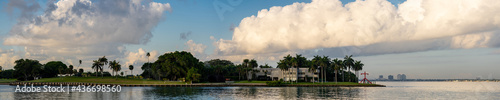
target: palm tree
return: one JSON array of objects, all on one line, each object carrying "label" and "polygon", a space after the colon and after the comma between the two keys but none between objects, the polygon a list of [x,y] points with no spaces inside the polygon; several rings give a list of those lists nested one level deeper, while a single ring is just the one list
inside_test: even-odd
[{"label": "palm tree", "polygon": [[134,67],[133,65],[129,65],[129,69],[131,70],[131,75],[133,75],[133,71]]},{"label": "palm tree", "polygon": [[287,74],[283,75],[284,70],[285,71],[289,69],[288,68],[286,64],[285,60],[281,60],[277,63],[277,65],[278,63],[277,68],[281,69],[282,73],[282,78],[285,79],[285,75]]},{"label": "palm tree", "polygon": [[360,62],[362,61],[355,61],[353,68],[355,72],[357,78],[359,78],[358,73],[358,71],[362,70],[364,65],[364,64]]},{"label": "palm tree", "polygon": [[324,73],[323,77],[324,75],[324,81],[326,82],[327,75],[326,74],[328,68],[332,66],[331,65],[330,58],[327,56],[323,56],[321,61],[320,66],[324,66],[325,68]]},{"label": "palm tree", "polygon": [[258,66],[258,64],[256,60],[252,59],[248,62],[248,67],[250,70],[251,73],[252,71],[251,76],[252,74],[252,80],[254,78],[253,75],[253,74],[258,71],[253,70],[253,68],[257,68]]},{"label": "palm tree", "polygon": [[[311,61],[312,64],[311,65],[309,68],[309,72],[313,71],[313,73],[315,73],[317,70],[319,63],[319,62],[321,58],[321,57],[317,55],[318,56],[314,56],[314,57]],[[321,68],[321,74],[318,76],[321,76],[323,68],[322,66]],[[313,76],[313,84],[315,80],[314,79],[314,74]]]},{"label": "palm tree", "polygon": [[248,67],[249,59],[244,59],[242,65],[244,72],[244,76],[242,77],[246,77],[247,80],[248,78],[248,74],[247,70],[249,66]]},{"label": "palm tree", "polygon": [[103,77],[103,72],[102,74],[104,65],[107,65],[108,63],[107,57],[106,59],[104,55],[101,59],[100,57],[98,61],[100,62],[99,66],[100,64],[101,77]]},{"label": "palm tree", "polygon": [[116,65],[116,60],[112,61],[109,61],[108,66],[108,68],[112,70],[112,75],[115,76],[116,76],[114,69],[117,64]]},{"label": "palm tree", "polygon": [[97,71],[98,73],[100,68],[101,70],[100,66],[101,68],[100,62],[98,60],[94,60],[92,65],[92,69],[95,69],[96,71],[96,78],[97,76]]},{"label": "palm tree", "polygon": [[77,69],[81,69],[79,68],[82,62],[82,60],[79,60],[79,65]]},{"label": "palm tree", "polygon": [[[347,70],[349,73],[351,68],[354,64],[354,60],[352,59],[352,55],[348,56],[346,55],[344,58],[344,63],[345,67],[348,67]],[[350,74],[348,77],[348,81],[351,82],[350,78]]]},{"label": "palm tree", "polygon": [[[282,70],[282,76],[284,81],[286,82],[285,77],[288,77],[289,75],[289,73],[287,71],[289,70],[291,63],[292,57],[290,55],[286,55],[288,56],[282,57],[284,58],[277,63],[278,64],[277,68],[280,68]],[[283,74],[284,72],[285,74],[284,76]],[[290,80],[289,78],[288,80]]]},{"label": "palm tree", "polygon": [[[114,66],[113,71],[115,71],[115,73],[116,74],[118,74],[119,71],[121,71],[121,64],[120,66],[119,62],[116,62]],[[123,76],[123,72],[121,72],[121,75]],[[116,75],[115,76],[116,79]]]},{"label": "palm tree", "polygon": [[150,53],[148,51],[146,55],[148,58],[148,64],[149,62]]},{"label": "palm tree", "polygon": [[239,80],[241,80],[241,74],[244,73],[244,67],[240,64],[238,65],[236,65],[236,71],[238,72],[239,76]]},{"label": "palm tree", "polygon": [[298,75],[299,67],[303,65],[304,62],[302,60],[301,55],[296,54],[296,57],[292,58],[291,64],[293,68],[294,67],[296,69],[295,74],[296,84],[298,81]]},{"label": "palm tree", "polygon": [[337,76],[339,69],[343,68],[343,64],[344,65],[342,60],[340,60],[336,58],[336,60],[335,58],[332,62],[334,66],[335,74],[335,82],[337,82],[337,78],[338,80]]}]

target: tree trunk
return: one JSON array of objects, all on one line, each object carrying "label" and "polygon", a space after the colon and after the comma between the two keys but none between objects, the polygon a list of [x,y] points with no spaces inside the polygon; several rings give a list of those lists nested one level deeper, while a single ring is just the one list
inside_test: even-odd
[{"label": "tree trunk", "polygon": [[324,77],[324,82],[326,82],[326,70],[327,70],[325,66],[323,75]]},{"label": "tree trunk", "polygon": [[338,76],[337,78],[338,70],[334,70],[337,71],[335,73],[335,77],[334,78],[336,79],[334,79],[337,84],[338,80]]},{"label": "tree trunk", "polygon": [[324,71],[323,73],[324,68],[322,67],[321,66],[320,74],[318,75],[323,76],[319,79],[322,79],[321,83],[322,81],[322,85],[324,82],[324,78],[323,80],[324,76],[323,75]]},{"label": "tree trunk", "polygon": [[357,80],[356,81],[360,80],[359,79],[358,75],[358,71],[355,70],[355,75]]},{"label": "tree trunk", "polygon": [[342,79],[343,77],[342,81],[345,82],[345,71],[341,71],[343,72],[342,75]]}]

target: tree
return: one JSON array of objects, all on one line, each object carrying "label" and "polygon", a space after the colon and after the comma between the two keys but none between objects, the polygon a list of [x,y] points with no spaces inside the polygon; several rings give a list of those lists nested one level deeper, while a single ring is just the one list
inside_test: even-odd
[{"label": "tree", "polygon": [[188,72],[186,76],[186,81],[188,81],[192,84],[193,81],[198,82],[200,77],[201,77],[201,74],[198,73],[198,69],[197,69],[193,67],[191,67]]},{"label": "tree", "polygon": [[114,60],[113,61],[109,61],[109,65],[108,63],[110,69],[113,71],[115,77],[115,79],[117,75],[115,74],[119,74],[117,73],[121,70],[121,66],[118,61]]},{"label": "tree", "polygon": [[18,79],[21,79],[28,80],[28,78],[33,78],[39,76],[40,72],[42,71],[41,66],[42,68],[42,64],[40,64],[38,60],[24,59],[18,59],[20,60],[16,60],[15,63],[16,65],[14,67],[15,72],[14,72],[16,77],[17,75]]},{"label": "tree", "polygon": [[[79,60],[79,64],[77,69],[81,69],[79,68],[82,62],[82,60]],[[82,73],[84,72],[79,72]]]},{"label": "tree", "polygon": [[[347,66],[347,72],[350,72],[351,67],[354,65],[354,60],[352,59],[352,55],[348,56],[346,55],[344,58],[344,62],[343,62],[345,66],[346,68]],[[351,82],[351,80],[349,79],[351,79],[349,74],[348,79],[348,81]],[[343,75],[344,77],[344,74]]]},{"label": "tree", "polygon": [[205,65],[214,66],[223,66],[234,65],[234,63],[230,62],[232,61],[227,60],[213,59],[209,61],[207,61],[206,60]]},{"label": "tree", "polygon": [[[51,61],[47,62],[44,66],[43,64],[43,70],[42,77],[47,78],[53,77],[57,77],[57,74],[60,74],[68,72],[66,71],[67,69],[67,65],[63,63],[60,61]],[[60,70],[62,71],[59,71]]]},{"label": "tree", "polygon": [[358,74],[358,71],[362,70],[364,65],[365,64],[361,63],[361,61],[355,61],[353,68],[355,72],[356,76],[356,79],[358,79],[358,75],[357,77]]},{"label": "tree", "polygon": [[2,66],[0,66],[0,72],[2,72]]},{"label": "tree", "polygon": [[81,67],[78,72],[81,73],[85,72],[84,71]]},{"label": "tree", "polygon": [[103,57],[98,59],[98,60],[100,63],[99,62],[100,67],[99,68],[101,72],[101,77],[103,77],[103,72],[102,74],[103,70],[103,68],[107,63],[108,65],[108,61],[106,57],[104,55]]},{"label": "tree", "polygon": [[71,64],[67,70],[67,74],[73,74],[73,67],[75,66],[72,65]]},{"label": "tree", "polygon": [[101,69],[102,69],[99,61],[98,60],[94,60],[92,65],[92,69],[93,69],[97,70],[95,72],[96,74],[95,74],[97,78],[97,71],[98,73],[100,68]]},{"label": "tree", "polygon": [[239,80],[241,80],[242,73],[243,74],[245,71],[246,66],[245,68],[242,64],[238,64],[237,66],[236,64],[236,71],[237,71],[239,76]]},{"label": "tree", "polygon": [[122,76],[125,74],[122,72],[119,74]]},{"label": "tree", "polygon": [[273,68],[266,63],[265,65],[261,65],[258,67],[263,68]]},{"label": "tree", "polygon": [[336,83],[338,78],[337,75],[339,72],[338,71],[344,67],[343,61],[336,58],[337,59],[332,60],[332,62],[334,66],[333,65],[335,72],[335,79],[334,79]]},{"label": "tree", "polygon": [[157,75],[157,78],[160,79],[163,77],[165,77],[170,80],[178,80],[178,78],[185,78],[189,69],[193,67],[199,69],[203,67],[203,63],[201,62],[190,53],[185,51],[177,51],[173,52],[167,53],[159,56],[157,61],[155,61],[152,67],[151,66],[153,74]]},{"label": "tree", "polygon": [[148,58],[148,63],[149,61],[150,53],[148,51],[146,55]]},{"label": "tree", "polygon": [[[62,67],[58,67],[58,70],[60,74],[63,74],[64,73],[64,69]],[[59,78],[62,79],[62,77]]]},{"label": "tree", "polygon": [[328,71],[326,71],[331,65],[330,58],[327,56],[319,57],[321,56],[314,56],[314,58],[312,60],[313,65],[321,67],[321,72],[323,80],[322,82],[326,81],[326,72]]},{"label": "tree", "polygon": [[129,70],[131,70],[131,75],[133,75],[133,72],[132,72],[134,68],[134,66],[133,65],[129,65]]},{"label": "tree", "polygon": [[[256,74],[254,73],[258,71],[252,69],[259,67],[258,66],[258,64],[256,60],[252,59],[248,62],[248,66],[247,66],[249,70],[247,71],[253,72],[251,74],[253,79],[254,77],[252,76],[256,76],[253,74]],[[250,80],[249,78],[248,80]]]},{"label": "tree", "polygon": [[307,59],[301,55],[299,54],[295,54],[297,55],[293,58],[292,59],[292,63],[291,63],[294,68],[296,68],[296,73],[295,71],[296,77],[295,77],[296,79],[296,83],[298,83],[298,77],[299,67],[304,67],[306,65]]},{"label": "tree", "polygon": [[[315,73],[317,70],[319,65],[322,58],[321,57],[317,55],[318,56],[314,56],[314,57],[311,61],[312,64],[311,65],[309,68],[309,72],[313,71],[311,72]],[[323,69],[325,68],[321,67],[321,72],[320,76],[319,74],[320,78],[322,73],[323,75]],[[314,82],[314,75],[313,77],[313,84]]]},{"label": "tree", "polygon": [[249,65],[248,67],[249,59],[244,59],[241,65],[242,65],[243,68],[242,68],[244,72],[243,71],[244,75],[243,73],[244,77],[243,75],[244,79],[246,77],[247,80],[248,78],[248,71]]},{"label": "tree", "polygon": [[144,72],[140,75],[143,76],[145,78],[151,78],[152,73],[151,69],[151,65],[154,63],[144,63],[141,68],[143,71]]},{"label": "tree", "polygon": [[[290,56],[290,55],[286,55],[288,56],[283,57],[283,59],[278,62],[278,66],[277,67],[281,69],[283,73],[284,72],[287,74],[283,75],[282,74],[283,79],[286,79],[284,78],[289,76],[289,73],[287,72],[289,69],[291,65],[291,62],[293,57]],[[290,80],[289,77],[288,80]]]},{"label": "tree", "polygon": [[6,69],[8,70],[3,70],[0,74],[0,78],[8,78],[6,79],[16,78],[14,76],[14,72],[16,72],[12,69]]}]

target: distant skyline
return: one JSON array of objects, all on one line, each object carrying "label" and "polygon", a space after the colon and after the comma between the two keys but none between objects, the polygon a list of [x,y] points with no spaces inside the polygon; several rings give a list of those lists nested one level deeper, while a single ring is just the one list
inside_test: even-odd
[{"label": "distant skyline", "polygon": [[333,58],[342,58],[346,55],[354,55],[354,60],[361,60],[365,65],[363,70],[369,73],[368,79],[374,79],[383,74],[385,78],[389,75],[406,74],[408,79],[475,79],[475,77],[500,79],[500,59],[500,5],[500,1],[493,0],[363,0],[210,0],[74,0],[2,0],[0,11],[0,65],[5,69],[13,69],[15,59],[25,58],[38,60],[42,63],[57,60],[69,65],[78,65],[78,59],[83,61],[81,68],[91,72],[91,61],[103,56],[111,60],[118,60],[122,66],[135,65],[134,73],[141,73],[140,67],[147,61],[146,53],[151,52],[150,61],[155,61],[158,56],[168,52],[187,50],[203,62],[212,59],[226,59],[238,64],[244,59],[256,59],[260,65],[268,64],[276,68],[276,62],[286,55],[302,54],[309,59],[316,55],[324,55]]}]

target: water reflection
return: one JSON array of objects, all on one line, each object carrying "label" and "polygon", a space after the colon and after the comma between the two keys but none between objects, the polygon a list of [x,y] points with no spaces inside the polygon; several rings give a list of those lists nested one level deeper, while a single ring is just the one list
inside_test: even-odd
[{"label": "water reflection", "polygon": [[340,87],[158,87],[156,88],[144,89],[144,95],[147,97],[152,97],[156,99],[164,98],[168,98],[181,99],[179,98],[188,99],[196,99],[200,97],[204,97],[201,99],[305,99],[303,98],[312,99],[332,99],[355,98],[359,98],[360,88]]},{"label": "water reflection", "polygon": [[16,86],[0,85],[0,100],[25,99],[65,99],[80,100],[109,99],[113,100],[117,99],[120,100],[124,99],[128,100],[171,99],[201,99],[205,100],[218,99],[477,99],[500,100],[500,83],[496,82],[491,82],[487,83],[483,82],[401,82],[379,82],[382,84],[387,85],[387,87],[122,87],[122,91],[114,93],[90,92],[86,92],[82,93],[78,92],[62,93],[24,93],[14,92]]}]

